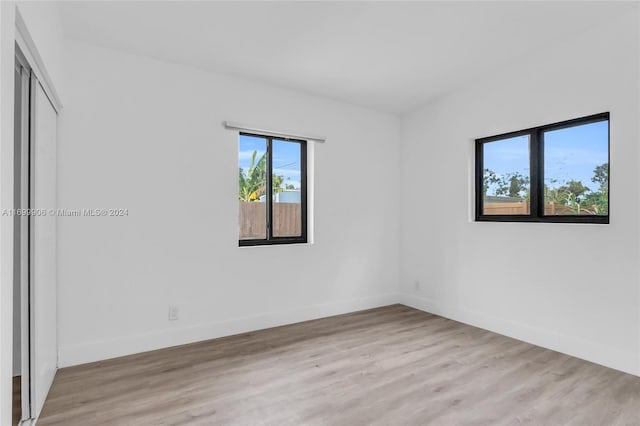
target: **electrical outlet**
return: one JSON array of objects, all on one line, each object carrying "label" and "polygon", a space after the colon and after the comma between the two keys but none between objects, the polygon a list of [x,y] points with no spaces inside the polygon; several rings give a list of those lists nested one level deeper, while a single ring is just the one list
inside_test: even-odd
[{"label": "electrical outlet", "polygon": [[415,280],[414,281],[414,291],[416,291],[416,292],[420,290],[421,286],[421,284],[419,280],[417,279]]},{"label": "electrical outlet", "polygon": [[168,316],[168,320],[170,321],[174,321],[178,320],[178,307],[176,306],[171,306],[169,307]]}]

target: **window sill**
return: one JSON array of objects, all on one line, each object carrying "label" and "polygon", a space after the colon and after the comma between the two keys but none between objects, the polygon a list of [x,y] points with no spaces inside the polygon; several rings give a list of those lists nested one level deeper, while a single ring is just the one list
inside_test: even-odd
[{"label": "window sill", "polygon": [[274,246],[293,245],[297,244],[302,245],[311,244],[305,239],[284,239],[280,240],[239,240],[238,247],[242,248],[247,247],[257,247]]},{"label": "window sill", "polygon": [[475,222],[500,222],[523,223],[549,223],[572,224],[606,225],[610,224],[609,216],[601,216],[597,217],[591,216],[550,216],[540,217],[518,216],[482,216],[475,218]]}]

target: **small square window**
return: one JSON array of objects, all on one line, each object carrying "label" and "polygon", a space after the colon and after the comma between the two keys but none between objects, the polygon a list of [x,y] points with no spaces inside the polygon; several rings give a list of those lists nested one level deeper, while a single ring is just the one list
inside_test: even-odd
[{"label": "small square window", "polygon": [[609,223],[609,112],[597,115],[476,140],[476,220],[482,221],[566,222],[585,223]]},{"label": "small square window", "polygon": [[242,133],[239,139],[239,185],[238,189],[239,205],[239,246],[300,243],[307,243],[307,212],[306,141]]}]

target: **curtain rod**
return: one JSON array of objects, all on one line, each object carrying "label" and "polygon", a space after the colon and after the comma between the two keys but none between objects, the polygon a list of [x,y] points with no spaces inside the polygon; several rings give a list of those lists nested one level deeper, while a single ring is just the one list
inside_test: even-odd
[{"label": "curtain rod", "polygon": [[243,131],[269,136],[283,137],[284,138],[301,139],[324,143],[327,139],[325,137],[321,137],[315,136],[305,135],[293,132],[283,132],[254,127],[249,126],[233,122],[228,121],[224,121],[223,124],[226,129],[229,129]]}]

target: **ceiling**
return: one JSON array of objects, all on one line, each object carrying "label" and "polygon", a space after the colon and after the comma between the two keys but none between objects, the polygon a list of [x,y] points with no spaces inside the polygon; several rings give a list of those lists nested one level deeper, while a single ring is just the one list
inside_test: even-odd
[{"label": "ceiling", "polygon": [[67,37],[143,55],[333,98],[374,109],[397,114],[405,113],[450,91],[470,80],[502,68],[550,44],[631,11],[633,3],[590,2],[277,2],[143,1],[139,2],[62,2],[61,9],[63,29]]}]

